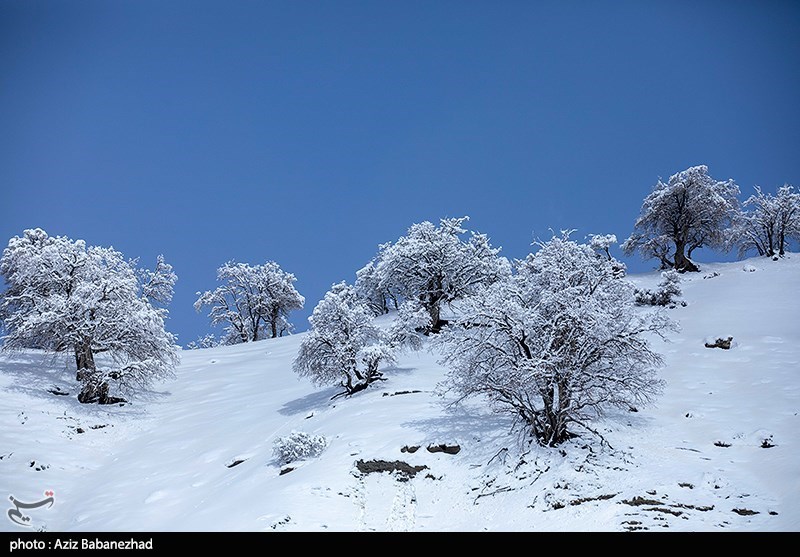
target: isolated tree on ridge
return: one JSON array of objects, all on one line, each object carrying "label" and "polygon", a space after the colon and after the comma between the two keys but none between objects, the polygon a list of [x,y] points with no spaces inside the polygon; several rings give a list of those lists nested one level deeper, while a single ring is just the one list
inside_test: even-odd
[{"label": "isolated tree on ridge", "polygon": [[738,200],[739,188],[732,180],[718,181],[709,176],[707,166],[702,165],[689,168],[673,175],[666,183],[659,180],[654,189],[644,200],[639,217],[635,224],[635,231],[622,245],[623,251],[629,255],[637,251],[646,259],[655,258],[660,260],[662,269],[673,268],[679,272],[698,271],[699,267],[690,259],[694,250],[702,247],[725,248],[728,244],[728,230],[738,210]]}]

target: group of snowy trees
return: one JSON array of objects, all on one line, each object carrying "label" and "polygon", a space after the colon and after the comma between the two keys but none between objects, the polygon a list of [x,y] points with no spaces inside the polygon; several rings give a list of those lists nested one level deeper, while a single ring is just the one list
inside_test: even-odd
[{"label": "group of snowy trees", "polygon": [[662,269],[674,269],[679,272],[698,271],[698,267],[692,260],[692,254],[696,249],[705,247],[726,250],[738,245],[741,256],[754,248],[760,256],[785,255],[787,243],[790,238],[800,239],[800,195],[788,184],[779,188],[776,196],[765,194],[756,186],[756,194],[750,197],[740,206],[738,199],[740,190],[733,180],[718,181],[709,175],[707,166],[702,165],[689,168],[671,176],[667,182],[660,180],[643,202],[640,215],[634,225],[635,231],[621,246],[627,255],[639,252],[645,259],[659,259]]},{"label": "group of snowy trees", "polygon": [[[140,268],[113,248],[86,245],[85,241],[50,235],[38,228],[25,230],[22,236],[11,238],[0,259],[0,275],[5,279],[6,290],[0,293],[0,322],[4,332],[2,348],[6,350],[36,349],[74,354],[76,380],[80,383],[79,402],[107,404],[120,399],[111,393],[130,391],[171,376],[179,360],[175,336],[166,330],[167,305],[171,302],[177,277],[171,266],[159,255],[154,270]],[[228,263],[219,269],[218,276],[225,284],[200,296],[194,307],[211,306],[212,324],[226,323],[225,343],[253,341],[269,336],[276,337],[291,330],[287,313],[303,307],[304,300],[294,288],[295,276],[285,272],[273,261],[257,266]]]},{"label": "group of snowy trees", "polygon": [[[695,166],[660,181],[645,199],[631,235],[621,246],[623,252],[657,259],[665,273],[657,292],[637,291],[625,277],[625,265],[611,255],[616,235],[591,235],[586,243],[577,243],[567,231],[537,245],[537,250],[522,260],[508,261],[484,234],[465,229],[466,217],[414,224],[397,241],[381,244],[375,257],[356,273],[355,283],[335,283],[315,308],[293,365],[295,372],[318,385],[340,385],[349,396],[380,380],[402,349],[419,349],[429,335],[448,371],[444,385],[459,397],[483,396],[496,411],[513,413],[542,445],[557,446],[610,408],[636,406],[652,399],[662,388],[656,373],[662,360],[648,343],[674,326],[661,309],[640,306],[669,306],[680,293],[679,273],[699,270],[691,255],[701,247],[755,249],[761,256],[783,256],[790,238],[800,238],[800,195],[787,184],[772,195],[759,190],[740,206],[735,182],[712,179],[706,166]],[[130,389],[171,375],[178,359],[174,336],[165,330],[166,306],[171,300],[177,276],[160,255],[153,271],[139,268],[112,248],[99,247],[33,229],[11,239],[0,260],[0,272],[8,287],[0,296],[3,349],[41,349],[74,354],[81,402],[113,402],[112,390]],[[223,345],[279,337],[292,331],[289,314],[304,307],[305,300],[295,288],[296,277],[271,260],[258,266],[230,261],[217,270],[218,288],[197,294],[196,311],[208,308],[212,325],[224,325]],[[219,343],[208,335],[199,345],[211,346]]]},{"label": "group of snowy trees", "polygon": [[[302,343],[294,367],[298,374],[309,377],[319,384],[340,384],[348,395],[363,389],[381,377],[377,365],[394,361],[397,350],[420,345],[420,335],[439,331],[446,322],[441,316],[444,307],[477,292],[482,288],[508,275],[511,271],[507,260],[498,256],[499,250],[491,246],[486,235],[467,231],[463,226],[468,217],[441,220],[438,227],[428,221],[412,225],[406,233],[395,242],[380,245],[378,255],[366,266],[358,271],[355,285],[336,284],[316,307],[310,320],[311,330]],[[391,306],[398,311],[389,331],[383,331],[372,324],[376,316],[388,312]]]},{"label": "group of snowy trees", "polygon": [[[540,244],[538,251],[513,265],[491,246],[486,236],[463,229],[466,218],[442,220],[438,227],[429,222],[415,224],[396,243],[381,245],[376,259],[357,273],[356,285],[336,284],[324,297],[309,320],[312,328],[302,342],[293,369],[318,384],[340,384],[350,395],[383,378],[378,366],[391,364],[399,347],[419,347],[421,335],[432,334],[449,373],[445,385],[461,398],[483,394],[496,410],[517,415],[540,443],[554,447],[568,438],[575,426],[590,428],[588,421],[610,407],[627,407],[649,401],[662,387],[655,373],[662,360],[648,345],[647,334],[662,334],[672,323],[659,312],[634,312],[635,288],[621,276],[619,264],[607,250],[617,240],[612,236],[594,236],[590,244],[576,244],[567,233]],[[375,324],[375,315],[389,312],[390,308],[398,308],[391,325],[381,328]],[[447,320],[441,319],[444,305],[451,309]]]},{"label": "group of snowy trees", "polygon": [[262,265],[250,265],[243,263],[227,262],[218,269],[217,278],[224,283],[212,291],[197,293],[199,297],[193,306],[198,311],[209,305],[212,325],[223,324],[226,329],[221,344],[235,344],[282,336],[292,330],[292,326],[288,319],[288,314],[292,311],[304,308],[305,299],[295,288],[295,276],[282,270],[278,264],[270,260]]},{"label": "group of snowy trees", "polygon": [[784,256],[790,238],[800,239],[800,193],[795,193],[793,187],[788,184],[778,188],[777,195],[763,193],[760,187],[756,187],[756,193],[748,198],[743,205],[747,210],[740,213],[734,224],[734,243],[739,245],[740,255],[745,255],[750,249],[755,249],[758,255],[772,257],[776,255]]},{"label": "group of snowy trees", "polygon": [[[335,284],[316,308],[294,364],[295,371],[318,384],[339,384],[350,395],[383,378],[379,366],[394,363],[398,348],[420,346],[422,335],[436,335],[432,341],[449,373],[444,385],[460,398],[481,395],[498,411],[514,413],[542,445],[555,446],[567,440],[579,427],[591,431],[590,421],[610,408],[631,408],[654,399],[663,385],[656,373],[663,361],[648,343],[675,326],[661,310],[635,306],[668,306],[681,294],[679,273],[699,270],[691,255],[699,248],[727,249],[736,244],[764,255],[784,254],[787,238],[799,236],[800,203],[791,186],[782,187],[775,198],[759,191],[740,207],[738,186],[731,180],[719,181],[711,177],[706,166],[695,166],[659,182],[644,201],[632,235],[621,246],[624,253],[658,259],[665,272],[656,292],[638,290],[625,278],[626,266],[611,255],[610,247],[617,243],[616,235],[592,235],[585,245],[572,240],[567,232],[539,244],[536,252],[512,264],[491,245],[486,235],[464,230],[467,217],[414,224],[395,242],[380,245],[376,257],[356,273],[355,285]],[[391,327],[377,327],[374,317],[394,312]]]}]

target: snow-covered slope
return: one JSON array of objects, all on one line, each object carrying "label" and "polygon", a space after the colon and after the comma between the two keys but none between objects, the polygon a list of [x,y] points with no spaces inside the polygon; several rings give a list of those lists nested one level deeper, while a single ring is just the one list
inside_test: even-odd
[{"label": "snow-covered slope", "polygon": [[[484,531],[620,531],[625,530],[718,531],[800,531],[800,256],[794,254],[782,260],[754,259],[742,262],[704,265],[700,273],[682,276],[685,305],[668,310],[682,328],[655,347],[665,355],[666,390],[655,406],[613,415],[596,425],[606,442],[585,435],[556,450],[524,443],[508,417],[489,414],[477,401],[453,409],[435,391],[444,371],[426,351],[404,355],[383,381],[352,397],[331,399],[338,388],[318,389],[293,374],[291,364],[303,335],[236,346],[183,352],[176,378],[120,406],[81,405],[76,402],[74,376],[67,361],[36,352],[0,355],[0,496],[33,503],[52,490],[55,504],[26,511],[32,528],[54,531],[260,531]],[[273,442],[295,430],[326,436],[329,445],[319,457],[281,467],[274,458]],[[426,467],[410,479],[397,473],[360,473],[355,463],[375,459]],[[705,348],[704,341],[733,336],[732,349]],[[628,278],[652,288],[660,277],[655,273]],[[440,443],[461,448],[456,454],[426,450]],[[0,530],[24,531],[8,519],[4,508]]]}]

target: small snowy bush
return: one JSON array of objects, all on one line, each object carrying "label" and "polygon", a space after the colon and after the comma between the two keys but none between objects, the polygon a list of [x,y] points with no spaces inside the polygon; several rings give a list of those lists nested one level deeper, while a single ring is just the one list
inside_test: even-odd
[{"label": "small snowy bush", "polygon": [[683,294],[680,285],[680,277],[678,272],[673,270],[662,272],[662,279],[655,292],[648,289],[641,290],[637,289],[635,293],[636,297],[636,304],[641,305],[666,306],[671,304]]},{"label": "small snowy bush", "polygon": [[216,338],[214,334],[208,334],[199,338],[195,341],[189,342],[186,347],[189,350],[195,350],[199,349],[212,348],[218,346],[219,342]]},{"label": "small snowy bush", "polygon": [[314,435],[308,433],[293,431],[288,436],[279,438],[274,443],[274,456],[283,464],[289,463],[294,461],[317,456],[326,448],[327,442],[324,436]]}]

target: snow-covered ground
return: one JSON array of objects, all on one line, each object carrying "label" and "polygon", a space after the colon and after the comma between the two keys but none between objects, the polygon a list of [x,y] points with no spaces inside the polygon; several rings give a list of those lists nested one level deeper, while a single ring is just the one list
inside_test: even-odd
[{"label": "snow-covered ground", "polygon": [[[11,496],[28,503],[44,500],[46,491],[53,490],[53,505],[24,510],[32,529],[52,531],[559,531],[800,531],[800,255],[792,254],[779,262],[764,258],[702,266],[701,272],[682,276],[684,305],[667,310],[682,326],[667,342],[655,341],[667,364],[661,372],[668,385],[655,406],[612,415],[596,425],[608,444],[585,435],[556,450],[528,444],[512,429],[511,418],[488,413],[477,401],[455,408],[435,392],[444,372],[429,351],[406,354],[386,375],[387,379],[349,398],[334,398],[338,388],[317,389],[290,369],[303,334],[228,347],[183,352],[176,379],[162,384],[121,406],[80,405],[76,400],[76,384],[67,360],[35,352],[0,355],[0,497],[5,503],[0,531],[25,531],[7,518]],[[273,455],[273,442],[295,430],[325,436],[330,444],[319,457],[281,467]],[[357,461],[400,461],[424,468],[411,478],[396,473],[359,473]],[[661,277],[655,273],[628,277],[642,286],[653,287]],[[733,336],[732,349],[706,348],[704,342]],[[461,448],[456,454],[427,450],[440,443]]]}]

